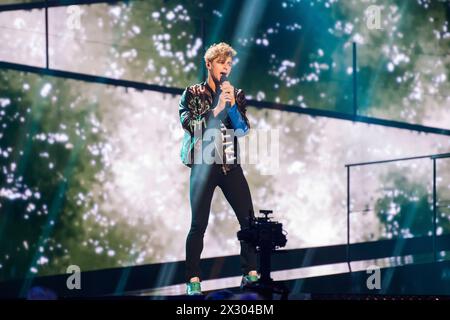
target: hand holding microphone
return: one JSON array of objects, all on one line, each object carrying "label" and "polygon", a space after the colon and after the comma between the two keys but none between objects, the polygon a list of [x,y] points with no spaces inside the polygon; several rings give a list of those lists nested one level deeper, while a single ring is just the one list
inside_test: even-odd
[{"label": "hand holding microphone", "polygon": [[219,100],[217,107],[214,110],[214,115],[217,116],[221,111],[227,107],[229,108],[233,105],[235,104],[234,88],[230,83],[227,78],[225,74],[222,74],[220,81],[220,90],[217,91],[219,92],[220,91]]}]

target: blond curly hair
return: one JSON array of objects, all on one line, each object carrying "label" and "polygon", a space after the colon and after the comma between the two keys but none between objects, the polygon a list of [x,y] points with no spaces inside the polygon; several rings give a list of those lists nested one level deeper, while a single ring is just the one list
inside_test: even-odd
[{"label": "blond curly hair", "polygon": [[217,58],[221,59],[225,59],[229,57],[233,57],[236,55],[236,51],[228,44],[224,42],[219,43],[211,45],[207,50],[204,56],[205,62],[211,62],[215,60]]}]

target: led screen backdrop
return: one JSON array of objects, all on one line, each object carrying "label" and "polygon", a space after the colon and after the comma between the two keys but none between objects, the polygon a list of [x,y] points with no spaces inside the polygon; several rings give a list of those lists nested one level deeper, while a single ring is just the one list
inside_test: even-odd
[{"label": "led screen backdrop", "polygon": [[[324,1],[315,0],[271,1],[198,1],[132,1],[110,5],[103,3],[70,7],[54,7],[49,9],[49,64],[51,68],[145,82],[174,87],[183,87],[203,79],[202,54],[205,46],[222,41],[230,42],[238,52],[231,80],[246,89],[247,95],[255,99],[352,114],[352,42],[357,43],[359,114],[439,127],[448,127],[448,100],[449,85],[448,78],[450,38],[449,25],[449,4],[447,0],[388,0],[362,1],[358,0]],[[0,59],[45,67],[45,10],[26,11],[9,11],[0,13]],[[368,20],[368,9],[375,4],[380,8],[379,25]]]}]

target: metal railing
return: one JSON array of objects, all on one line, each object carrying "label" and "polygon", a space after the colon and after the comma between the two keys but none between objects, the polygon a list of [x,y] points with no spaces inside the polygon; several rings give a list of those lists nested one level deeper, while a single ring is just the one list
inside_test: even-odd
[{"label": "metal railing", "polygon": [[350,272],[351,270],[351,265],[350,242],[350,218],[351,210],[350,206],[351,172],[351,168],[355,167],[372,165],[395,162],[404,161],[408,161],[422,159],[429,159],[432,161],[433,169],[432,175],[433,181],[433,189],[432,193],[433,204],[432,202],[433,213],[432,224],[433,222],[432,239],[432,245],[433,259],[436,263],[437,259],[437,246],[436,242],[437,224],[437,195],[436,182],[437,160],[439,159],[450,158],[450,153],[445,153],[443,154],[438,154],[394,159],[377,161],[346,164],[345,166],[347,169],[347,246],[346,248],[347,262]]}]

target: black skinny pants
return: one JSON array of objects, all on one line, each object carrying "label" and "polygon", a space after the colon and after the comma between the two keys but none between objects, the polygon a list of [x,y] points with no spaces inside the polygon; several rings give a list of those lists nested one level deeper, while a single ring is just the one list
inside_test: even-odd
[{"label": "black skinny pants", "polygon": [[[225,175],[222,171],[220,164],[194,164],[191,169],[190,182],[190,197],[192,216],[191,226],[186,241],[186,283],[193,277],[201,277],[200,264],[200,258],[203,247],[203,239],[207,226],[209,217],[212,198],[216,186],[220,187],[235,213],[239,222],[241,229],[248,227],[249,223],[248,218],[250,214],[253,216],[253,208],[251,196],[248,184],[240,165],[234,168]],[[257,264],[256,254],[254,248],[246,243],[241,241],[241,250],[240,254],[241,268],[243,274],[247,274],[250,270],[256,270]]]}]

